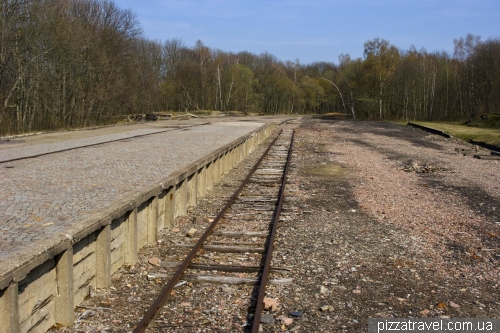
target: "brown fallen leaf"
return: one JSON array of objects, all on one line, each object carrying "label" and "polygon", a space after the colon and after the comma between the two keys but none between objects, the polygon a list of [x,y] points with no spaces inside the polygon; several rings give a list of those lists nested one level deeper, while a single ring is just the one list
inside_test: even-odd
[{"label": "brown fallen leaf", "polygon": [[268,309],[271,308],[271,311],[276,311],[277,309],[278,303],[279,305],[278,299],[274,298],[267,298],[265,297],[263,301],[264,305],[264,309]]},{"label": "brown fallen leaf", "polygon": [[420,311],[420,314],[423,316],[427,316],[430,312],[431,311],[427,309],[423,309],[425,310]]},{"label": "brown fallen leaf", "polygon": [[322,312],[331,311],[329,312],[334,311],[334,307],[331,305],[327,305],[323,306],[320,309]]},{"label": "brown fallen leaf", "polygon": [[439,302],[436,306],[436,308],[443,309],[447,308],[447,305],[443,302]]},{"label": "brown fallen leaf", "polygon": [[156,257],[153,257],[148,259],[148,262],[152,265],[159,267],[161,263],[161,260],[160,259]]},{"label": "brown fallen leaf", "polygon": [[293,319],[292,318],[284,317],[286,316],[282,316],[279,318],[282,324],[286,326],[288,326],[292,324],[293,323]]},{"label": "brown fallen leaf", "polygon": [[194,237],[197,232],[197,229],[193,228],[190,228],[188,232],[186,234],[187,237],[192,237],[190,238]]}]

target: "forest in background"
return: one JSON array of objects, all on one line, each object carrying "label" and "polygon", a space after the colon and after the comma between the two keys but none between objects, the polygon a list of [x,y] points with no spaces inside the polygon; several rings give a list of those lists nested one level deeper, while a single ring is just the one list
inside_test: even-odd
[{"label": "forest in background", "polygon": [[29,132],[93,126],[116,122],[125,115],[156,113],[162,111],[191,111],[210,110],[273,114],[342,112],[356,119],[412,120],[464,120],[476,115],[500,113],[500,37],[491,37],[485,40],[471,34],[454,40],[454,54],[414,49],[400,50],[385,39],[375,38],[364,43],[364,57],[353,59],[347,54],[340,55],[338,63],[324,62],[302,64],[298,61],[281,61],[270,53],[254,54],[245,51],[233,53],[211,48],[200,41],[190,48],[177,38],[159,42],[145,38],[134,13],[120,8],[111,0],[0,0],[0,136]]}]

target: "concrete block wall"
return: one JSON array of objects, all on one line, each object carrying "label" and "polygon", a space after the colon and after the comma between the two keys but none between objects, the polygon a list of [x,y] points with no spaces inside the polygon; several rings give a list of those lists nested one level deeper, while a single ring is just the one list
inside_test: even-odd
[{"label": "concrete block wall", "polygon": [[111,275],[125,264],[135,264],[138,259],[138,252],[143,246],[156,244],[159,229],[174,227],[175,218],[186,214],[188,207],[195,206],[200,198],[204,197],[211,188],[220,181],[222,176],[235,166],[259,144],[267,138],[275,128],[275,124],[268,124],[240,139],[223,147],[211,155],[201,159],[164,179],[141,192],[131,201],[117,204],[110,210],[101,212],[92,218],[83,221],[66,232],[51,239],[49,244],[31,254],[27,254],[24,262],[11,267],[9,271],[0,273],[0,333],[44,333],[55,324],[71,326],[75,320],[74,309],[89,294],[90,288],[106,288],[112,285]]},{"label": "concrete block wall", "polygon": [[91,286],[96,289],[96,232],[94,232],[73,245],[73,271],[74,283],[73,281],[74,289],[74,306],[75,306],[81,303],[89,293]]},{"label": "concrete block wall", "polygon": [[111,267],[112,273],[116,272],[125,262],[124,258],[125,248],[125,222],[127,221],[128,215],[124,215],[117,219],[114,219],[111,224]]},{"label": "concrete block wall", "polygon": [[21,332],[26,332],[34,327],[37,331],[44,332],[50,328],[55,320],[55,301],[57,297],[57,289],[55,263],[55,259],[50,259],[29,273],[27,277],[18,285],[18,314]]}]

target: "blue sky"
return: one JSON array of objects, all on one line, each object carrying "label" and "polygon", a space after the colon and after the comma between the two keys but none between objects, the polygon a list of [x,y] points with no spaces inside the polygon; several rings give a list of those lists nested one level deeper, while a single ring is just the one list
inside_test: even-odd
[{"label": "blue sky", "polygon": [[491,37],[500,38],[500,0],[299,0],[208,0],[204,1],[184,0],[113,0],[121,9],[130,9],[136,13],[146,37],[153,40],[182,39],[187,46],[193,46],[198,39],[209,47],[233,52],[248,51],[257,54],[267,51],[283,61],[299,59],[302,64],[323,61],[338,63],[339,54],[348,53],[354,58],[363,57],[363,45],[366,41],[379,37],[388,40],[397,47],[407,50],[412,44],[419,50],[424,47],[428,52],[439,51],[453,52],[453,39],[464,37],[469,33],[481,36],[483,40]]}]

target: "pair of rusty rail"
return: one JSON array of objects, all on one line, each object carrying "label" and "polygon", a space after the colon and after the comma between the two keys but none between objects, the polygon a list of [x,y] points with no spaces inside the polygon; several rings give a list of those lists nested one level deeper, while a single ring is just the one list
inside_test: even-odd
[{"label": "pair of rusty rail", "polygon": [[290,146],[288,151],[286,163],[284,169],[282,183],[279,192],[279,197],[277,207],[272,221],[272,225],[269,243],[266,254],[266,259],[263,270],[260,283],[259,293],[255,310],[252,328],[252,333],[256,333],[259,332],[259,328],[261,316],[263,309],[263,304],[268,277],[271,266],[272,257],[272,253],[274,246],[274,242],[279,219],[284,201],[284,195],[290,159],[292,154],[294,135],[295,131],[293,131]]},{"label": "pair of rusty rail", "polygon": [[[160,294],[148,310],[133,332],[136,333],[141,333],[145,331],[154,317],[164,304],[176,285],[179,281],[184,273],[189,267],[192,261],[205,242],[229,208],[233,205],[238,196],[248,183],[255,172],[265,158],[280,136],[283,131],[281,131],[272,142],[258,161],[252,168],[247,176],[216,217],[197,242],[181,264],[170,280],[163,288]],[[272,253],[277,226],[284,199],[284,192],[286,180],[293,144],[294,132],[293,132],[282,179],[282,183],[279,192],[279,197],[277,207],[273,217],[271,230],[269,238],[269,244],[265,254],[266,258],[259,284],[259,293],[256,306],[252,328],[252,332],[258,332],[260,320],[263,308],[263,301],[271,263]]]}]

